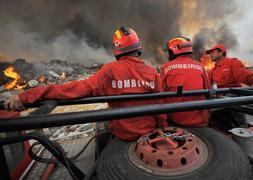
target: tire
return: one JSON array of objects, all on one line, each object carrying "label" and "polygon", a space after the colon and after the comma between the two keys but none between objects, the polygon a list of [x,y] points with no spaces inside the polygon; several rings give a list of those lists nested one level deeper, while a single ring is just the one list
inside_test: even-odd
[{"label": "tire", "polygon": [[230,139],[221,133],[207,127],[201,128],[185,128],[190,132],[198,136],[207,144],[209,153],[209,157],[206,163],[200,168],[194,171],[187,174],[174,176],[160,176],[145,172],[132,164],[129,160],[127,151],[130,144],[129,142],[125,142],[115,138],[104,150],[98,162],[97,171],[97,175],[98,179],[103,180],[186,180],[184,179],[191,180],[240,180],[249,178],[250,168],[249,162],[246,156],[238,145]]}]

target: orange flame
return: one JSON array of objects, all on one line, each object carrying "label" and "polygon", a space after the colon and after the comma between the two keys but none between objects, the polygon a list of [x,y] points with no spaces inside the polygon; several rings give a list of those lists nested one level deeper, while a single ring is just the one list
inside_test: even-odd
[{"label": "orange flame", "polygon": [[40,75],[37,79],[40,83],[45,82],[46,82],[46,77],[44,75]]},{"label": "orange flame", "polygon": [[215,63],[211,60],[210,56],[206,55],[203,55],[200,59],[200,61],[204,66],[207,72],[208,71],[209,71],[215,67]]},{"label": "orange flame", "polygon": [[63,71],[61,75],[60,76],[60,80],[62,81],[66,79],[66,75],[64,71]]},{"label": "orange flame", "polygon": [[11,82],[7,83],[4,85],[5,89],[11,90],[10,89],[18,90],[23,88],[27,86],[26,80],[25,82],[24,80],[21,84],[20,82],[22,81],[20,76],[13,66],[9,66],[8,68],[4,70],[4,74],[8,77],[10,77],[14,79]]}]

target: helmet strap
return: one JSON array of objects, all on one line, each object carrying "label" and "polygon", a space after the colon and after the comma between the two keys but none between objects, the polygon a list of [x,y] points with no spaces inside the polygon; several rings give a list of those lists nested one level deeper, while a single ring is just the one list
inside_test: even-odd
[{"label": "helmet strap", "polygon": [[168,60],[171,61],[175,59],[178,55],[175,55],[171,49],[168,49]]},{"label": "helmet strap", "polygon": [[130,52],[125,53],[115,56],[116,60],[119,60],[121,57],[126,56],[132,56],[137,57],[141,56],[142,53],[141,50],[137,49],[139,50],[135,50]]},{"label": "helmet strap", "polygon": [[142,51],[141,50],[137,50],[138,56],[138,57],[142,55]]},{"label": "helmet strap", "polygon": [[117,61],[121,58],[121,55],[118,55],[116,56],[115,57]]}]

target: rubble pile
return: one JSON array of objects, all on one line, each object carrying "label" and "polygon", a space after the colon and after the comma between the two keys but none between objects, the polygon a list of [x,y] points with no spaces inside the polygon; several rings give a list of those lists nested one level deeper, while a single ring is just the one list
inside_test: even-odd
[{"label": "rubble pile", "polygon": [[[47,63],[43,62],[29,63],[24,59],[16,59],[13,63],[5,62],[0,62],[0,76],[1,78],[0,85],[2,85],[10,80],[10,78],[5,76],[4,77],[3,71],[9,66],[14,66],[15,70],[21,75],[22,79],[26,80],[27,81],[34,80],[38,80],[39,77],[44,76],[45,76],[46,81],[52,83],[60,83],[63,81],[78,79],[94,73],[99,69],[100,69],[103,64],[96,63],[88,65],[78,64],[72,64],[67,61],[55,60],[51,60],[51,61]],[[61,76],[64,71],[66,77],[62,78]]]},{"label": "rubble pile", "polygon": [[37,86],[51,84],[60,84],[68,81],[84,79],[97,72],[98,68],[99,70],[103,64],[95,63],[87,65],[79,64],[73,64],[67,61],[56,60],[52,60],[48,63],[44,62],[40,62],[30,63],[23,59],[16,59],[13,63],[7,62],[0,62],[0,92],[8,90],[18,90],[17,85],[12,88],[6,88],[6,84],[12,81],[14,79],[7,76],[4,72],[8,67],[12,67],[15,71],[20,77],[17,82],[18,86],[22,85],[22,89],[25,89]]},{"label": "rubble pile", "polygon": [[[56,60],[52,60],[48,63],[44,62],[29,63],[24,59],[16,59],[13,63],[7,62],[0,62],[0,101],[4,101],[26,89],[38,86],[46,85],[51,84],[61,84],[68,81],[75,80],[85,79],[91,75],[95,73],[101,68],[103,64],[94,63],[89,65],[77,64],[73,64],[67,61]],[[94,124],[79,124],[77,125],[67,126],[51,128],[47,128],[43,129],[43,133],[50,136],[51,140],[69,139],[79,137],[87,137],[90,133],[94,132]],[[60,113],[69,112],[84,111],[98,109],[102,109],[107,108],[106,102],[101,104],[90,104],[84,105],[62,106],[58,107],[50,113]],[[18,80],[14,82],[23,86],[19,89],[12,87],[14,88],[7,89],[5,85],[15,81],[13,77],[8,77],[4,72],[10,67],[14,70],[14,74],[18,74]],[[22,112],[20,116],[25,116],[30,114],[34,109],[29,109]]]},{"label": "rubble pile", "polygon": [[91,123],[87,124],[81,124],[69,126],[64,126],[61,128],[56,130],[51,137],[52,140],[55,140],[63,138],[70,138],[70,139],[76,136],[83,136],[87,137],[88,135],[87,133],[93,132],[94,130]]}]

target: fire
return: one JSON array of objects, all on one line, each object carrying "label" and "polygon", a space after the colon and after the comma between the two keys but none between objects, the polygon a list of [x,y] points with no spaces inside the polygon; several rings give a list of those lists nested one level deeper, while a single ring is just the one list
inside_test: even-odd
[{"label": "fire", "polygon": [[62,81],[66,79],[66,75],[64,71],[63,71],[61,75],[60,76],[60,80]]},{"label": "fire", "polygon": [[27,86],[27,85],[26,81],[22,80],[21,81],[21,77],[18,72],[17,72],[13,66],[9,66],[8,68],[4,70],[4,74],[8,77],[14,78],[13,79],[11,82],[7,83],[4,85],[5,89],[9,89],[8,90],[12,89],[17,90],[21,89]]},{"label": "fire", "polygon": [[43,75],[41,75],[37,78],[38,82],[42,83],[46,81],[46,77]]},{"label": "fire", "polygon": [[214,68],[215,64],[211,59],[210,56],[206,55],[203,55],[200,59],[200,61],[204,66],[207,71],[209,71]]}]

